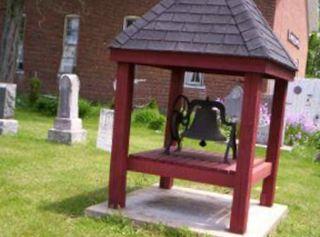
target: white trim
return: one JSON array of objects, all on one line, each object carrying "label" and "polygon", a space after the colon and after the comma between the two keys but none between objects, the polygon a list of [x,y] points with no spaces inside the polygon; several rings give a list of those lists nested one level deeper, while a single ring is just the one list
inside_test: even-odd
[{"label": "white trim", "polygon": [[58,74],[61,74],[59,75],[66,73],[73,73],[71,72],[67,72],[61,71],[62,63],[64,57],[63,57],[66,44],[67,31],[68,23],[69,19],[78,19],[79,23],[78,32],[78,40],[76,44],[70,44],[68,45],[76,47],[76,50],[74,58],[75,62],[75,65],[77,65],[78,48],[80,33],[80,16],[76,14],[69,14],[65,16],[64,21],[64,27],[62,45],[62,53],[59,67]]},{"label": "white trim", "polygon": [[[205,89],[206,87],[204,81],[204,75],[203,73],[193,72],[187,72],[189,71],[185,72],[184,81],[184,86],[185,88],[200,89]],[[200,82],[193,82],[191,81],[194,73],[198,73],[200,77]]]},{"label": "white trim", "polygon": [[127,21],[130,20],[136,20],[140,19],[140,17],[135,15],[127,15],[129,16],[125,16],[123,22],[123,29],[124,31],[127,27]]}]

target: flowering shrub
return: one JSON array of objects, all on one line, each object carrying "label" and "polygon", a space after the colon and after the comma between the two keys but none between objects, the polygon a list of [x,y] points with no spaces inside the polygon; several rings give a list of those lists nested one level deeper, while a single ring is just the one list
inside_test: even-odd
[{"label": "flowering shrub", "polygon": [[313,121],[303,114],[298,114],[300,115],[288,115],[287,118],[287,124],[285,136],[285,143],[288,145],[305,145],[314,143],[314,137],[316,133],[320,131],[320,128],[315,125]]},{"label": "flowering shrub", "polygon": [[271,116],[269,112],[268,105],[267,103],[260,105],[260,112],[259,127],[263,127],[271,125],[270,124],[270,118]]}]

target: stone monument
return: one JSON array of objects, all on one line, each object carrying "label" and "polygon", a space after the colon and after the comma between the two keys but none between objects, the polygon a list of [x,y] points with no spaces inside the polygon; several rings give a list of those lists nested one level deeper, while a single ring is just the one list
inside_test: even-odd
[{"label": "stone monument", "polygon": [[106,109],[102,109],[100,113],[100,118],[98,135],[97,140],[97,148],[101,149],[108,152],[111,152],[112,144],[113,127],[114,119],[114,110]]},{"label": "stone monument", "polygon": [[65,74],[60,77],[59,86],[59,102],[58,115],[56,119],[55,118],[54,128],[50,129],[48,133],[48,140],[65,144],[71,144],[85,141],[87,133],[82,127],[82,121],[79,117],[79,108],[78,103],[80,86],[80,82],[77,75],[71,74]]},{"label": "stone monument", "polygon": [[225,97],[224,102],[226,109],[226,114],[233,120],[238,122],[239,121],[241,117],[243,97],[243,89],[240,85],[236,85],[231,91],[227,97]]},{"label": "stone monument", "polygon": [[0,135],[5,134],[16,134],[18,131],[18,124],[17,120],[14,120],[15,103],[16,97],[16,86],[15,84],[7,83],[0,83]]}]

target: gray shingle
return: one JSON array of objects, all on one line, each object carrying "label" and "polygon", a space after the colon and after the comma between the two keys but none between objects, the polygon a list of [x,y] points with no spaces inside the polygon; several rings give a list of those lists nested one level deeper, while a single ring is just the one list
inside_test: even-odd
[{"label": "gray shingle", "polygon": [[277,62],[293,70],[297,69],[293,61],[268,24],[255,4],[253,0],[163,0],[117,37],[111,47],[116,48],[142,50],[165,51],[190,52],[194,53],[224,55],[243,56],[255,58],[263,58]]}]

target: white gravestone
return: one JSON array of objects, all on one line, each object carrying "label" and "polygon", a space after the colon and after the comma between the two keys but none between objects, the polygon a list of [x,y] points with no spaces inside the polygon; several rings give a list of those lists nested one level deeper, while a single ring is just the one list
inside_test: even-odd
[{"label": "white gravestone", "polygon": [[289,84],[288,90],[288,94],[286,106],[286,114],[287,118],[292,117],[297,117],[304,116],[306,120],[311,122],[320,129],[320,80],[318,79],[310,80],[312,79],[301,79],[293,82]]},{"label": "white gravestone", "polygon": [[101,149],[108,152],[111,152],[112,144],[113,127],[114,121],[114,110],[104,109],[102,109],[100,113],[100,118],[98,135],[97,140],[97,148]]},{"label": "white gravestone", "polygon": [[59,84],[59,102],[58,115],[56,119],[55,118],[54,128],[50,129],[48,133],[48,140],[51,141],[67,144],[71,144],[85,141],[87,133],[82,127],[82,121],[79,117],[79,109],[78,102],[79,98],[80,82],[77,75],[71,74],[65,74],[60,77]]},{"label": "white gravestone", "polygon": [[226,98],[225,96],[224,102],[226,109],[226,113],[228,117],[232,118],[232,120],[237,121],[239,121],[241,117],[243,97],[243,89],[240,85],[236,85],[231,91],[230,93]]},{"label": "white gravestone", "polygon": [[18,131],[18,124],[17,120],[14,119],[15,103],[16,97],[16,86],[15,84],[7,83],[0,83],[0,135],[5,134],[16,134]]}]

